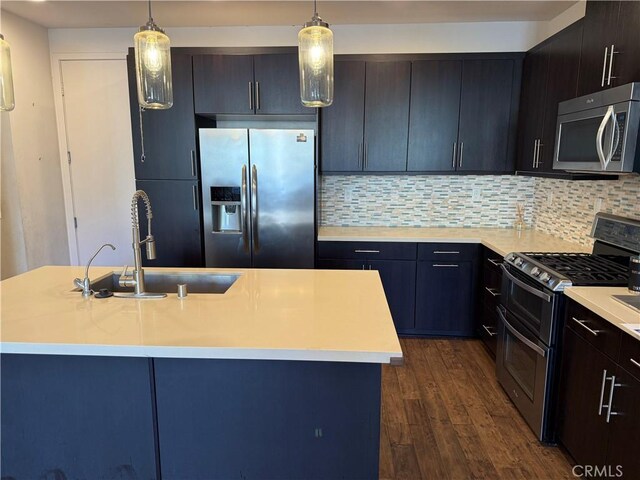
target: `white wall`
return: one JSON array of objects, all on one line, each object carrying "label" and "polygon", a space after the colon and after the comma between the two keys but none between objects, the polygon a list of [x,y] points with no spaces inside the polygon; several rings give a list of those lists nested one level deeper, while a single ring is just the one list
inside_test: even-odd
[{"label": "white wall", "polygon": [[47,29],[3,11],[1,20],[1,31],[11,45],[16,104],[15,111],[2,113],[2,188],[1,197],[2,227],[0,276],[4,278],[47,264],[69,264],[65,225],[64,208],[50,60],[48,33]]}]

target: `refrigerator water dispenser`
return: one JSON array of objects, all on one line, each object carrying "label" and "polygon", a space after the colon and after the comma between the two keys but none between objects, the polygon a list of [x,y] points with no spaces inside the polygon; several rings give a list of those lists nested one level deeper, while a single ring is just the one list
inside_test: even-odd
[{"label": "refrigerator water dispenser", "polygon": [[242,219],[241,196],[240,187],[215,186],[211,188],[211,195],[212,229],[213,233],[241,233],[243,224]]}]

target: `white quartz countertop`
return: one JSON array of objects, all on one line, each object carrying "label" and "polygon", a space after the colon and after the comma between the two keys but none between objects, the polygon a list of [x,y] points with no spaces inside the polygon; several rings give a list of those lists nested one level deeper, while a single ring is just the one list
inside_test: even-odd
[{"label": "white quartz countertop", "polygon": [[566,241],[554,236],[530,229],[525,229],[519,232],[513,229],[485,228],[423,228],[401,227],[320,227],[318,234],[318,241],[359,241],[382,242],[432,242],[455,243],[481,243],[502,256],[512,252],[591,252],[591,247]]},{"label": "white quartz countertop", "polygon": [[568,287],[563,291],[567,296],[616,326],[625,332],[639,339],[640,339],[640,334],[628,327],[631,325],[640,326],[640,313],[614,299],[612,295],[630,295],[629,290],[625,287]]},{"label": "white quartz countertop", "polygon": [[[72,279],[83,276],[84,267],[54,267],[49,265],[3,281],[0,285],[0,349],[4,353],[239,359],[291,360],[376,363],[401,363],[402,352],[378,273],[373,271],[202,269],[179,269],[183,271],[241,273],[240,277],[225,294],[191,294],[180,300],[174,292],[164,299],[84,298],[73,288]],[[94,281],[120,268],[92,267],[90,273]],[[175,269],[145,269],[150,271]]]}]

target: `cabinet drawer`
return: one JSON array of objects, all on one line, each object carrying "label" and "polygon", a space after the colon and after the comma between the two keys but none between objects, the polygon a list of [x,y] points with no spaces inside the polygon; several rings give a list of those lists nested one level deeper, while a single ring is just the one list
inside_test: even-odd
[{"label": "cabinet drawer", "polygon": [[418,260],[445,261],[475,261],[479,250],[479,244],[469,243],[422,243],[418,245]]},{"label": "cabinet drawer", "polygon": [[487,260],[485,260],[485,266],[483,270],[483,290],[490,289],[499,294],[501,289],[502,281],[502,274],[500,270],[497,270],[487,266]]},{"label": "cabinet drawer", "polygon": [[330,258],[369,259],[373,260],[380,259],[407,260],[416,260],[416,243],[382,242],[318,242],[318,258]]},{"label": "cabinet drawer", "polygon": [[485,305],[482,310],[481,320],[477,328],[478,334],[482,340],[495,357],[497,346],[498,318],[494,307],[493,311]]},{"label": "cabinet drawer", "polygon": [[588,309],[577,303],[570,300],[568,304],[566,319],[566,325],[581,337],[611,358],[616,360],[620,349],[621,331],[617,327]]},{"label": "cabinet drawer", "polygon": [[626,333],[621,333],[622,338],[621,342],[619,363],[622,367],[639,380],[640,380],[640,339],[637,339]]}]

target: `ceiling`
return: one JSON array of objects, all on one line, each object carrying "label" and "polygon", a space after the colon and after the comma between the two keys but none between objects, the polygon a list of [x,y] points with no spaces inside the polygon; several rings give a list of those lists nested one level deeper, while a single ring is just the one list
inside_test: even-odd
[{"label": "ceiling", "polygon": [[[319,0],[318,10],[323,19],[332,25],[345,24],[392,24],[460,22],[515,21],[548,21],[578,2],[559,0],[522,1],[518,0],[486,1],[481,0],[469,1],[411,1],[397,0],[377,1],[341,0],[325,1]],[[153,0],[153,17],[161,27],[255,26],[299,25],[311,18],[313,7],[312,1],[254,1],[232,0],[223,1]],[[116,0],[91,1],[87,0],[77,0],[17,1],[3,0],[0,8],[49,28],[135,27],[147,22],[147,4],[145,0],[124,1]]]}]

